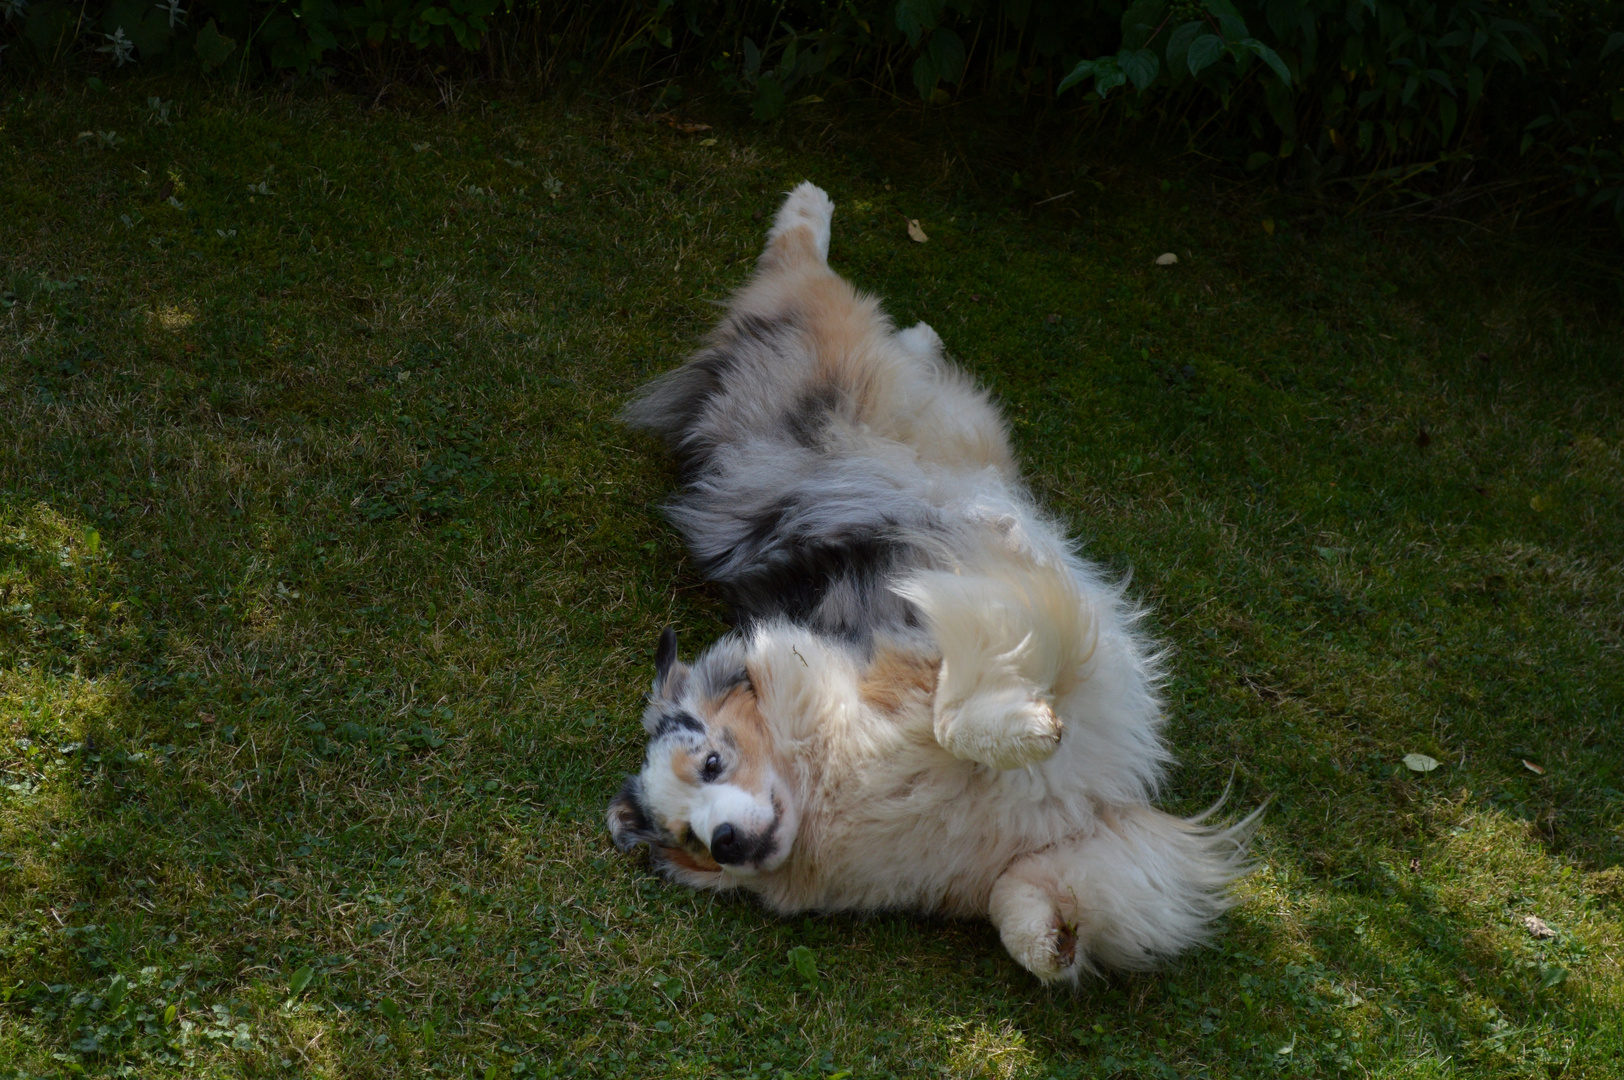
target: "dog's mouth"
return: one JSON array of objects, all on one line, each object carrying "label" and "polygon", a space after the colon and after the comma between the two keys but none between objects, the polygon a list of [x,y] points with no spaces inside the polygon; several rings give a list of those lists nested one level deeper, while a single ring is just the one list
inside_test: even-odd
[{"label": "dog's mouth", "polygon": [[700,840],[690,827],[684,826],[683,835],[677,840],[677,849],[687,855],[696,868],[711,872],[719,871],[723,867],[712,856],[708,846]]}]

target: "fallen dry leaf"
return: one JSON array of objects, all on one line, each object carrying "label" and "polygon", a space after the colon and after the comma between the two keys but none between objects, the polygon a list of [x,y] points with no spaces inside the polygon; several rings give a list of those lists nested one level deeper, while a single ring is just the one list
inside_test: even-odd
[{"label": "fallen dry leaf", "polygon": [[1439,767],[1439,761],[1427,755],[1416,753],[1411,753],[1403,757],[1403,764],[1411,771],[1421,773],[1429,773]]},{"label": "fallen dry leaf", "polygon": [[1178,256],[1174,253],[1168,252],[1160,255],[1155,259],[1155,264],[1159,266],[1168,266],[1177,264],[1179,261]]},{"label": "fallen dry leaf", "polygon": [[1538,775],[1543,775],[1546,771],[1544,768],[1523,758],[1522,764],[1530,771]]},{"label": "fallen dry leaf", "polygon": [[711,130],[711,126],[707,124],[687,122],[678,120],[670,113],[650,114],[649,120],[660,122],[681,133],[690,134]]},{"label": "fallen dry leaf", "polygon": [[907,225],[907,231],[911,240],[918,243],[924,243],[928,241],[928,237],[922,228],[918,219],[909,219]]},{"label": "fallen dry leaf", "polygon": [[1522,918],[1522,923],[1532,937],[1539,939],[1548,939],[1556,936],[1556,932],[1543,920],[1537,916],[1529,915]]}]

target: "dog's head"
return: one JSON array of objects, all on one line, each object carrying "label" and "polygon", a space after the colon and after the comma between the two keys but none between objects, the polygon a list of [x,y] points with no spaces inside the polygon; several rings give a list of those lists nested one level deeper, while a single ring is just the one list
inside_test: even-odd
[{"label": "dog's head", "polygon": [[694,886],[713,885],[724,871],[743,876],[774,870],[788,857],[798,826],[796,799],[767,722],[747,660],[746,644],[734,634],[722,639],[690,667],[678,661],[676,635],[668,628],[661,636],[656,655],[656,677],[643,720],[650,737],[642,773],[629,777],[608,809],[607,821],[616,846],[622,851],[648,844],[656,870]]}]

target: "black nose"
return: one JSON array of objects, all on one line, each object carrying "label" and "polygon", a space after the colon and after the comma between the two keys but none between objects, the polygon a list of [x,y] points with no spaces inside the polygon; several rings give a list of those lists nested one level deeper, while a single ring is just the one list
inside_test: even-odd
[{"label": "black nose", "polygon": [[712,857],[722,864],[737,863],[743,861],[746,855],[745,845],[731,824],[723,823],[714,830],[709,845]]}]

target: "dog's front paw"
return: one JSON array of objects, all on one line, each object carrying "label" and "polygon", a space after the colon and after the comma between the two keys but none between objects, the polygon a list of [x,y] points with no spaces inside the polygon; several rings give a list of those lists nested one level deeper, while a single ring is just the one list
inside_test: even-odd
[{"label": "dog's front paw", "polygon": [[955,757],[980,763],[999,769],[1017,769],[1045,761],[1058,750],[1064,731],[1064,723],[1045,700],[1022,693],[1017,695],[976,695],[954,707],[944,708],[936,718],[936,732],[939,744]]},{"label": "dog's front paw", "polygon": [[811,230],[819,255],[827,261],[830,243],[832,216],[836,207],[825,191],[809,181],[804,181],[789,193],[777,214],[774,225],[769,235],[769,243],[797,226],[806,226]]}]

